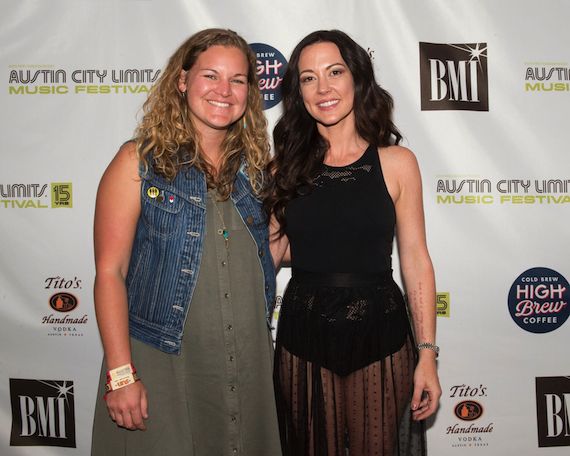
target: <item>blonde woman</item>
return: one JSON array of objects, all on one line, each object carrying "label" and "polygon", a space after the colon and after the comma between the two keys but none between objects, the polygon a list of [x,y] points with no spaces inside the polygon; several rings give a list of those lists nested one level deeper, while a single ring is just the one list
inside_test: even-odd
[{"label": "blonde woman", "polygon": [[93,432],[92,454],[97,455],[274,455],[280,453],[272,380],[272,346],[267,322],[275,296],[275,273],[269,250],[267,225],[258,196],[270,151],[255,73],[255,58],[244,39],[231,30],[209,29],[194,34],[172,55],[162,76],[149,95],[134,141],[124,144],[103,175],[98,191],[95,218],[95,306],[105,356],[99,388],[104,399],[98,399]]}]

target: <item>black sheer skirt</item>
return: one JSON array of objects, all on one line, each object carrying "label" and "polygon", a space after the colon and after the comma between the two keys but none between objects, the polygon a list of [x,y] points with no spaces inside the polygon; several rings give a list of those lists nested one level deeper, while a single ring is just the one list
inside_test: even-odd
[{"label": "black sheer skirt", "polygon": [[377,275],[309,273],[295,270],[284,296],[279,318],[276,348],[274,377],[283,456],[422,456],[426,454],[425,431],[423,423],[412,420],[410,406],[413,389],[413,373],[418,358],[402,293],[389,273]]}]

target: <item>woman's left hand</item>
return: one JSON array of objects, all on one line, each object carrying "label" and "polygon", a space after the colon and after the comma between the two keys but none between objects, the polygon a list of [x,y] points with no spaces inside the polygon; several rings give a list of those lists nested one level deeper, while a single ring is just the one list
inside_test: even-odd
[{"label": "woman's left hand", "polygon": [[417,421],[422,420],[434,414],[438,407],[442,392],[438,377],[435,356],[433,352],[426,350],[420,350],[420,358],[414,374],[414,389],[411,406],[413,419]]}]

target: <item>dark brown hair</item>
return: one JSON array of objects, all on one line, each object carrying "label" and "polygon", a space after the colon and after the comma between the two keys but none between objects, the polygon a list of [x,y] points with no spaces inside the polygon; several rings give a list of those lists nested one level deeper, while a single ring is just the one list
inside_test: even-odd
[{"label": "dark brown hair", "polygon": [[280,225],[280,235],[284,234],[286,221],[284,213],[287,203],[297,195],[299,188],[312,184],[312,180],[322,163],[329,144],[318,132],[316,122],[307,112],[301,95],[298,65],[301,53],[306,46],[322,42],[329,42],[335,44],[352,75],[354,83],[354,95],[353,106],[357,134],[370,144],[379,147],[399,143],[402,137],[392,121],[393,101],[389,93],[377,84],[372,63],[369,54],[345,33],[338,30],[323,30],[314,32],[303,38],[293,51],[282,83],[283,113],[273,131],[275,154],[269,166],[270,181],[264,197],[265,208],[269,215],[274,215]]}]

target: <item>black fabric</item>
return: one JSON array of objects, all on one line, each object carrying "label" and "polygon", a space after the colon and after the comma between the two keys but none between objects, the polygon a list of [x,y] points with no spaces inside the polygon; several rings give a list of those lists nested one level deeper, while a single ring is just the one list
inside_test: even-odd
[{"label": "black fabric", "polygon": [[293,276],[286,289],[280,314],[278,330],[280,342],[290,353],[344,376],[371,363],[399,350],[404,343],[408,332],[408,319],[405,305],[401,292],[389,273],[375,275],[312,273],[293,269]]},{"label": "black fabric", "polygon": [[304,187],[286,208],[286,233],[290,242],[293,274],[284,294],[278,324],[274,374],[283,456],[422,456],[426,454],[424,423],[411,420],[410,405],[417,354],[402,292],[392,278],[391,256],[396,218],[395,209],[384,180],[376,147],[370,146],[356,163],[343,167],[322,166],[311,187]]},{"label": "black fabric", "polygon": [[376,148],[371,146],[364,153],[361,158],[352,164],[344,167],[334,167],[323,165],[311,188],[304,189],[305,194],[292,200],[286,207],[286,233],[290,242],[292,263],[293,267],[307,271],[334,272],[353,272],[378,273],[390,270],[395,221],[395,209],[391,198],[385,185]]}]

